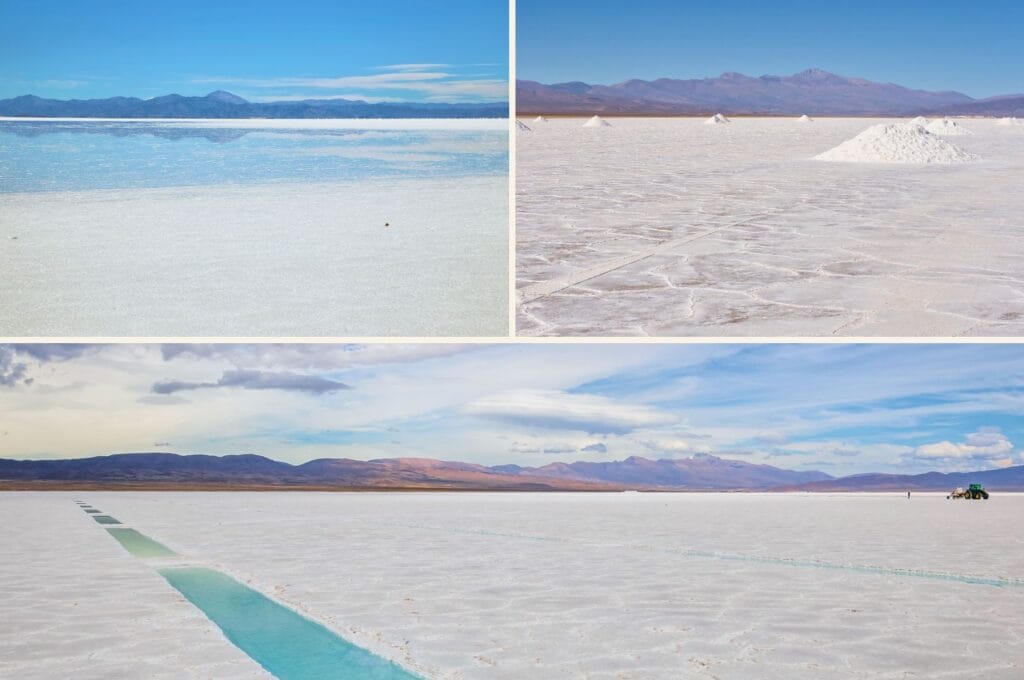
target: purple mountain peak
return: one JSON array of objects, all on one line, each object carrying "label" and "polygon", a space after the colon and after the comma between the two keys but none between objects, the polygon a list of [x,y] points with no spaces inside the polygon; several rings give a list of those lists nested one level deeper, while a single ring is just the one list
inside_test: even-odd
[{"label": "purple mountain peak", "polygon": [[632,79],[611,85],[593,85],[577,82],[548,85],[520,80],[517,90],[519,111],[532,114],[635,114],[704,115],[710,113],[788,115],[900,115],[943,112],[951,107],[973,103],[974,99],[957,92],[930,92],[843,76],[818,68],[812,68],[790,76],[752,76],[729,71],[713,78],[689,79],[660,78],[652,81]]}]

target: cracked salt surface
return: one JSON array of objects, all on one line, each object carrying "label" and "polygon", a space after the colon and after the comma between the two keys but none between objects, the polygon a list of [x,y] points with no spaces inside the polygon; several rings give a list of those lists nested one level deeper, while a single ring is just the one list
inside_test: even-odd
[{"label": "cracked salt surface", "polygon": [[987,119],[963,122],[975,135],[958,137],[955,145],[982,159],[967,164],[931,166],[824,163],[810,159],[878,124],[905,121],[820,118],[812,125],[793,125],[792,119],[735,119],[731,125],[705,126],[700,119],[622,119],[599,131],[580,130],[581,119],[555,119],[518,139],[517,234],[518,334],[527,335],[765,336],[1015,336],[1024,335],[1024,239],[1019,238],[1024,197],[1015,190],[1024,171],[1024,133]]}]

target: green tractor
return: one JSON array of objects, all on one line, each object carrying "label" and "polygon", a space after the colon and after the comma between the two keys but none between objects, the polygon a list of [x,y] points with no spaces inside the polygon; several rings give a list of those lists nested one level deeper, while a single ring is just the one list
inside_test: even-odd
[{"label": "green tractor", "polygon": [[981,484],[970,484],[969,488],[965,489],[961,487],[957,487],[952,493],[947,496],[947,499],[954,499],[959,498],[976,500],[981,499],[987,500],[989,497],[989,493],[983,489]]}]

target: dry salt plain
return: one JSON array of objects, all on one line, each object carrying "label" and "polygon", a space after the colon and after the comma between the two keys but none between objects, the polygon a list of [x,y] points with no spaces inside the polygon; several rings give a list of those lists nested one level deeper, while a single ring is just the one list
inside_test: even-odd
[{"label": "dry salt plain", "polygon": [[0,335],[17,336],[390,336],[504,335],[508,333],[508,140],[505,120],[325,120],[5,120],[0,128]]},{"label": "dry salt plain", "polygon": [[[260,678],[269,676],[159,576],[155,568],[187,564],[214,568],[425,678],[902,678],[1024,678],[1024,539],[1020,531],[1024,495],[996,494],[987,502],[947,501],[941,494],[836,494],[516,494],[118,493],[17,492],[0,494],[0,509],[8,519],[0,528],[0,677]],[[178,557],[133,558],[72,501],[79,498],[172,549]]]},{"label": "dry salt plain", "polygon": [[953,163],[870,163],[813,159],[875,125],[909,122],[904,120],[820,118],[816,120],[739,118],[714,126],[701,119],[609,118],[609,126],[584,127],[583,118],[552,118],[544,122],[525,118],[517,132],[517,245],[518,331],[519,335],[720,336],[803,335],[826,336],[1024,336],[1024,193],[1019,190],[1024,171],[1024,125],[977,119],[952,120],[972,134],[954,135],[936,125],[933,139],[959,147],[963,154],[918,154],[915,159],[946,160]]}]

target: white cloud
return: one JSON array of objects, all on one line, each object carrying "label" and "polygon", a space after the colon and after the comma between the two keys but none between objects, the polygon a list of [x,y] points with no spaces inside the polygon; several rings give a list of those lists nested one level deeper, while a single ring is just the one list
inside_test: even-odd
[{"label": "white cloud", "polygon": [[264,102],[298,102],[310,100],[338,100],[361,101],[371,104],[389,102],[398,102],[403,100],[395,97],[380,97],[361,93],[327,94],[317,92],[315,93],[293,94],[284,95],[241,93],[237,94],[248,101],[259,103]]},{"label": "white cloud", "polygon": [[465,406],[464,412],[472,415],[510,422],[521,426],[573,430],[595,433],[622,433],[645,427],[671,424],[677,420],[676,416],[644,406],[624,403],[599,396],[544,390],[521,389],[484,397],[473,401]]},{"label": "white cloud", "polygon": [[956,443],[946,440],[917,447],[914,453],[917,458],[945,460],[969,459],[991,461],[1005,461],[1014,450],[1013,443],[1003,434],[999,428],[991,427],[982,427],[976,432],[967,434],[963,442]]},{"label": "white cloud", "polygon": [[695,453],[711,453],[711,447],[699,438],[661,437],[648,437],[639,443],[659,457],[670,457],[682,455],[691,455]]}]

